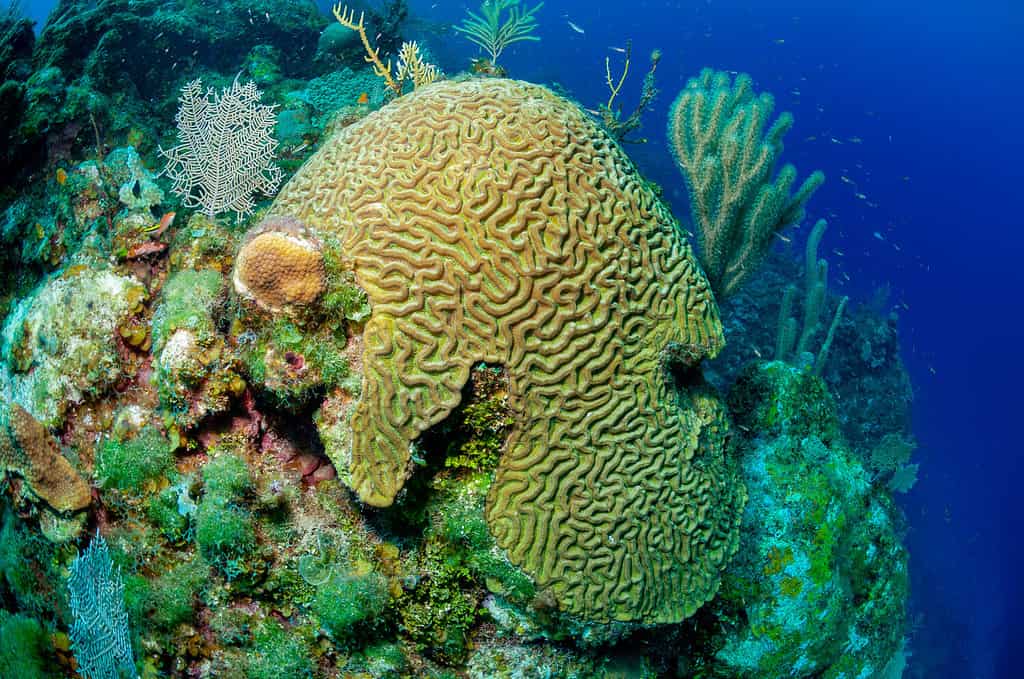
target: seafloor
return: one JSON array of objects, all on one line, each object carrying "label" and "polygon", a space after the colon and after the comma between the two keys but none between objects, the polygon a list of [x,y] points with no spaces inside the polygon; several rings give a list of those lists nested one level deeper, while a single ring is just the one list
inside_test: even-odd
[{"label": "seafloor", "polygon": [[[621,144],[637,128],[654,91],[658,54],[652,56],[633,116],[611,104],[591,112],[548,88],[511,79],[494,55],[436,70],[426,47],[403,45],[410,10],[399,0],[364,7],[366,36],[395,65],[370,65],[354,14],[326,18],[312,3],[284,0],[221,3],[62,0],[38,36],[13,3],[0,22],[0,677],[813,677],[901,677],[906,661],[908,573],[904,516],[892,496],[914,485],[910,382],[899,357],[898,324],[884,290],[864,304],[831,295],[818,241],[828,238],[823,221],[804,244],[772,249],[772,235],[802,218],[807,195],[774,186],[776,126],[731,127],[699,112],[704,101],[757,112],[747,81],[709,72],[693,80],[671,112],[680,128],[676,151],[695,211],[678,223]],[[740,217],[701,220],[702,189],[686,166],[692,152],[697,174],[765,153],[767,174],[737,201]],[[529,36],[529,6],[500,5]],[[734,228],[733,238],[712,248],[710,230]],[[450,39],[484,38],[468,23]],[[774,199],[782,202],[769,219],[758,212]]]}]

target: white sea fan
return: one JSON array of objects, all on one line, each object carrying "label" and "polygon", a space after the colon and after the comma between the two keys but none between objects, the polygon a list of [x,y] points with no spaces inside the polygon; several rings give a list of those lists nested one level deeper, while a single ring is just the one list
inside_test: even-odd
[{"label": "white sea fan", "polygon": [[196,79],[183,87],[176,119],[180,144],[169,149],[158,149],[168,162],[164,171],[173,181],[172,191],[181,196],[186,207],[200,208],[204,214],[214,218],[218,213],[233,210],[240,220],[254,209],[253,194],[259,192],[269,196],[274,195],[283,173],[274,163],[277,141],[273,136],[276,119],[275,106],[260,104],[261,93],[252,81],[240,86],[236,76],[234,83],[217,95],[212,87],[203,91],[201,79]]},{"label": "white sea fan", "polygon": [[73,619],[69,634],[81,675],[90,679],[136,679],[136,675],[124,596],[124,586],[119,570],[114,569],[106,542],[98,533],[84,552],[80,553],[71,564],[68,584],[70,596],[69,601]]}]

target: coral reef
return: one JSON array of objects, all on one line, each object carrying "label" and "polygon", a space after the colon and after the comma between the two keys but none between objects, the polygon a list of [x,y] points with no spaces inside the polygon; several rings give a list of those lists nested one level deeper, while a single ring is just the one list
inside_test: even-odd
[{"label": "coral reef", "polygon": [[61,453],[58,444],[43,425],[17,403],[8,406],[0,399],[0,472],[14,473],[24,479],[33,495],[58,512],[73,512],[83,510],[89,505],[91,498],[88,484]]},{"label": "coral reef", "polygon": [[[676,390],[660,369],[664,361],[689,370],[721,344],[716,311],[706,285],[672,218],[610,139],[579,110],[541,88],[507,80],[434,84],[337,133],[284,187],[270,214],[295,218],[316,232],[336,234],[373,311],[363,336],[361,397],[352,415],[351,468],[354,487],[366,503],[389,506],[410,472],[410,442],[456,407],[473,362],[482,360],[508,367],[514,425],[488,497],[488,522],[500,545],[568,610],[597,619],[676,621],[688,616],[715,591],[718,571],[732,552],[742,488],[721,452],[722,419],[715,415],[714,398],[698,390]],[[603,490],[625,485],[639,489],[627,499]],[[651,527],[641,535],[632,528],[636,521]]]},{"label": "coral reef", "polygon": [[[774,253],[727,300],[716,300],[678,224],[620,147],[654,93],[655,54],[635,113],[621,117],[611,61],[603,130],[577,107],[540,86],[463,74],[429,84],[429,37],[410,44],[399,30],[409,11],[404,0],[351,5],[381,62],[402,58],[389,73],[404,97],[373,73],[359,34],[297,0],[218,3],[62,0],[37,41],[15,6],[0,16],[0,123],[9,142],[0,153],[0,171],[12,170],[0,198],[0,674],[31,679],[103,673],[187,679],[361,679],[422,677],[895,676],[905,663],[907,563],[901,513],[890,497],[913,480],[909,383],[899,357],[897,318],[881,294],[872,305],[850,305],[829,331],[820,320],[838,301],[825,284],[814,237],[805,252],[805,298],[820,310],[782,352],[790,364],[754,360],[776,347],[781,291],[802,274],[791,252]],[[198,77],[219,90],[251,78],[276,109],[277,165],[288,184],[272,206],[253,202],[241,219],[204,215],[184,205],[159,167],[158,147],[173,145],[178,90]],[[758,125],[737,144],[753,156],[778,153]],[[742,108],[767,112],[742,81],[724,87]],[[537,7],[522,6],[516,36],[530,39]],[[514,2],[487,3],[500,31]],[[499,75],[494,53],[473,65],[479,75]],[[832,348],[816,367],[806,356],[830,336]]]},{"label": "coral reef", "polygon": [[124,376],[116,339],[117,329],[128,324],[133,316],[141,312],[148,292],[136,279],[112,271],[80,265],[68,268],[61,274],[50,278],[11,310],[0,332],[0,393],[11,402],[20,404],[34,417],[47,426],[58,426],[69,408],[87,399],[101,396]]},{"label": "coral reef", "polygon": [[326,274],[321,249],[315,239],[307,237],[301,223],[297,220],[286,218],[264,220],[259,231],[248,233],[237,258],[233,279],[235,289],[238,294],[253,300],[260,308],[273,313],[312,306],[326,290]]}]

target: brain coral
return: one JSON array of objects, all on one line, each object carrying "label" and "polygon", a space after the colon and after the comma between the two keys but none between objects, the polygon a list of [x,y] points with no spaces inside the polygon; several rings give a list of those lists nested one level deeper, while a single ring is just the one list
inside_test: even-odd
[{"label": "brain coral", "polygon": [[[516,418],[489,492],[485,517],[499,546],[567,611],[594,620],[678,621],[691,614],[717,590],[719,570],[735,550],[744,491],[722,449],[725,426],[719,401],[699,388],[677,387],[668,368],[677,365],[689,384],[700,380],[689,368],[722,346],[721,323],[709,288],[674,220],[616,144],[576,107],[542,87],[507,79],[436,83],[401,98],[331,137],[279,194],[270,214],[296,218],[317,232],[333,233],[342,241],[343,257],[372,302],[372,314],[363,332],[363,389],[351,420],[351,478],[360,498],[373,505],[389,506],[410,473],[410,443],[456,408],[473,363],[484,361],[508,367],[509,401]],[[346,452],[329,451],[339,461]]]}]

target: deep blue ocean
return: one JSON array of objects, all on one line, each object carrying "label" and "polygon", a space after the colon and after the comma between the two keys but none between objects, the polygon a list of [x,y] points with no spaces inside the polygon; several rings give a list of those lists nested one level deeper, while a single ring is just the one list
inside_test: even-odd
[{"label": "deep blue ocean", "polygon": [[[824,247],[844,253],[831,258],[834,286],[854,299],[867,300],[879,285],[889,284],[898,313],[904,358],[915,385],[914,431],[919,443],[920,481],[902,500],[909,521],[912,585],[911,676],[981,678],[1022,676],[1016,657],[1024,646],[1024,629],[1017,618],[1024,606],[1024,566],[1021,445],[1024,402],[1024,208],[1024,4],[1019,0],[817,0],[580,1],[549,0],[537,15],[541,42],[516,44],[503,60],[515,77],[560,86],[587,107],[605,100],[604,60],[631,39],[636,61],[624,108],[630,109],[651,49],[664,52],[657,72],[660,95],[640,132],[651,141],[629,149],[643,171],[664,187],[678,215],[687,215],[685,190],[665,144],[666,113],[675,93],[704,66],[752,74],[757,89],[774,93],[778,111],[791,110],[796,122],[787,139],[785,159],[795,164],[802,176],[819,167],[829,178],[809,204],[808,221],[827,216],[832,225]],[[463,63],[474,51],[466,40],[433,39],[425,21],[419,35],[442,63]],[[464,2],[413,0],[413,14],[434,22],[458,22],[467,6]],[[52,3],[30,2],[25,10],[41,24]]]}]

